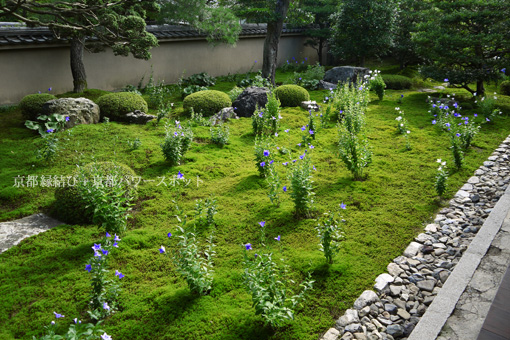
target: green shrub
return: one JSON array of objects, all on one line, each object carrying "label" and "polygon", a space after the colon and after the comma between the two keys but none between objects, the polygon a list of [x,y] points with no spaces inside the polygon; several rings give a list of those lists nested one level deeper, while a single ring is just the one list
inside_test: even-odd
[{"label": "green shrub", "polygon": [[201,72],[203,73],[194,74],[187,78],[181,80],[181,85],[185,86],[194,85],[206,87],[215,85],[215,78],[207,74],[206,72]]},{"label": "green shrub", "polygon": [[[53,214],[65,222],[71,224],[88,224],[92,223],[93,213],[85,207],[89,204],[80,194],[78,183],[80,173],[77,168],[71,176],[67,178],[63,186],[57,188],[55,192],[55,202],[53,210]],[[131,197],[135,200],[137,196],[136,187],[138,177],[133,170],[126,165],[112,162],[99,162],[95,163],[90,163],[84,166],[82,170],[88,180],[90,185],[101,182],[107,187],[111,183],[106,180],[114,173],[119,174],[116,178],[119,185],[125,190],[124,197]],[[94,179],[98,172],[102,174],[99,178]],[[122,177],[122,180],[118,177]]]},{"label": "green shrub", "polygon": [[147,113],[148,111],[148,106],[146,101],[138,94],[130,92],[120,92],[118,93],[110,93],[100,97],[97,102],[100,108],[101,117],[106,117],[116,121],[123,121],[126,114],[137,110]]},{"label": "green shrub", "polygon": [[500,85],[500,94],[510,96],[510,81],[506,80],[508,81],[503,81]]},{"label": "green shrub", "polygon": [[50,100],[57,99],[55,96],[47,93],[42,93],[40,94],[31,94],[24,97],[19,103],[19,107],[24,118],[28,120],[36,120],[38,116],[42,113],[43,104]]},{"label": "green shrub", "polygon": [[412,80],[409,78],[404,76],[396,75],[382,75],[385,84],[387,89],[399,90],[411,88],[412,84]]},{"label": "green shrub", "polygon": [[309,101],[310,97],[308,91],[304,88],[300,86],[296,85],[282,85],[275,89],[275,93],[281,103],[281,107],[295,107],[300,105],[302,101]]},{"label": "green shrub", "polygon": [[210,116],[218,112],[222,109],[226,107],[230,107],[232,104],[232,102],[227,94],[223,92],[214,90],[207,90],[193,93],[186,97],[183,102],[183,108],[185,112],[190,113],[192,107],[195,112],[201,112],[205,116]]}]

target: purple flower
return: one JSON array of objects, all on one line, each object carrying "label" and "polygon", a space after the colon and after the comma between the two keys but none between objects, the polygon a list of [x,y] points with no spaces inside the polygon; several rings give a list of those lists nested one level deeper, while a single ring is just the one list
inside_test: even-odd
[{"label": "purple flower", "polygon": [[263,162],[260,163],[260,166],[263,167],[267,164],[263,161]]},{"label": "purple flower", "polygon": [[70,118],[67,116],[66,118],[65,116],[65,121],[68,122]]},{"label": "purple flower", "polygon": [[261,118],[263,117],[263,113],[261,112],[257,115]]},{"label": "purple flower", "polygon": [[285,185],[283,188],[284,193],[285,192],[287,191],[287,187]]},{"label": "purple flower", "polygon": [[271,160],[269,163],[270,165],[273,164],[274,160]]},{"label": "purple flower", "polygon": [[103,249],[102,248],[102,252],[105,256],[108,255],[109,252],[107,250]]},{"label": "purple flower", "polygon": [[105,236],[108,238],[111,237],[111,236],[107,231]]},{"label": "purple flower", "polygon": [[502,69],[501,70],[502,73],[506,73],[506,68],[504,68]]},{"label": "purple flower", "polygon": [[450,123],[445,123],[446,128],[447,127],[450,127]]},{"label": "purple flower", "polygon": [[288,164],[288,162],[281,163],[285,166],[289,165]]},{"label": "purple flower", "polygon": [[101,244],[94,244],[94,246],[92,246],[92,249],[95,250],[100,250],[101,248]]},{"label": "purple flower", "polygon": [[261,221],[260,223],[259,221],[259,225],[262,227],[264,227],[266,222],[265,221]]},{"label": "purple flower", "polygon": [[450,79],[446,78],[445,77],[444,82],[448,82],[449,80]]},{"label": "purple flower", "polygon": [[273,239],[276,239],[274,240],[280,241],[280,235],[279,235]]},{"label": "purple flower", "polygon": [[314,166],[313,165],[313,170],[317,171],[316,170],[316,167]]},{"label": "purple flower", "polygon": [[288,133],[289,131],[289,129],[286,129],[285,132]]},{"label": "purple flower", "polygon": [[64,315],[54,312],[52,313],[54,313],[56,318],[59,319],[60,318],[64,318]]},{"label": "purple flower", "polygon": [[401,94],[401,98],[405,97],[403,96],[405,95]]},{"label": "purple flower", "polygon": [[299,157],[302,161],[304,159],[305,155],[305,154],[301,155]]},{"label": "purple flower", "polygon": [[81,323],[81,321],[79,322],[80,321],[76,318],[74,319],[73,320],[76,325],[78,322]]},{"label": "purple flower", "polygon": [[178,132],[174,132],[174,136],[178,136]]},{"label": "purple flower", "polygon": [[300,80],[302,80],[301,76],[299,79]]},{"label": "purple flower", "polygon": [[122,279],[124,276],[122,273],[117,270],[115,271],[115,275],[119,277],[119,279]]},{"label": "purple flower", "polygon": [[309,130],[309,134],[312,135],[314,134],[314,131],[313,130]]},{"label": "purple flower", "polygon": [[314,149],[314,146],[312,145],[311,144],[309,148],[311,149]]},{"label": "purple flower", "polygon": [[475,117],[479,116],[475,113],[474,116]]},{"label": "purple flower", "polygon": [[490,119],[488,118],[485,119],[487,120],[485,121],[490,122]]},{"label": "purple flower", "polygon": [[169,232],[167,235],[169,237],[173,236],[171,235],[173,234]]},{"label": "purple flower", "polygon": [[292,160],[293,164],[294,163],[298,160]]},{"label": "purple flower", "polygon": [[89,273],[90,273],[90,272],[92,268],[90,264],[87,264],[85,268]]},{"label": "purple flower", "polygon": [[97,252],[99,251],[94,251],[94,256],[97,257],[101,257],[101,253]]},{"label": "purple flower", "polygon": [[300,129],[303,131],[307,128],[304,126]]},{"label": "purple flower", "polygon": [[256,63],[257,63],[257,60],[253,61]]},{"label": "purple flower", "polygon": [[109,312],[110,308],[107,303],[108,302],[104,302],[103,304],[103,308],[104,310],[108,310]]},{"label": "purple flower", "polygon": [[271,154],[270,153],[268,150],[264,150],[263,153],[264,156],[267,157]]},{"label": "purple flower", "polygon": [[49,129],[45,132],[49,133],[53,133],[54,131],[54,129]]},{"label": "purple flower", "polygon": [[179,171],[178,172],[177,177],[178,179],[182,179],[184,177],[182,173]]},{"label": "purple flower", "polygon": [[[55,321],[51,321],[51,325],[55,325]],[[39,91],[39,93],[40,93],[40,92]]]},{"label": "purple flower", "polygon": [[462,135],[460,133],[456,133],[456,136],[459,137]]},{"label": "purple flower", "polygon": [[252,250],[252,245],[249,243],[245,245],[246,250]]},{"label": "purple flower", "polygon": [[342,202],[340,205],[340,208],[345,210],[346,209],[346,205]]},{"label": "purple flower", "polygon": [[51,86],[48,90],[50,92],[51,92],[52,88]]},{"label": "purple flower", "polygon": [[118,242],[114,242],[113,247],[119,248],[118,247]]},{"label": "purple flower", "polygon": [[161,254],[166,252],[166,250],[164,246],[160,246],[162,247],[159,249],[159,251]]},{"label": "purple flower", "polygon": [[301,146],[301,143],[298,143],[297,146]]},{"label": "purple flower", "polygon": [[433,120],[432,123],[433,125],[436,124],[436,120]]}]

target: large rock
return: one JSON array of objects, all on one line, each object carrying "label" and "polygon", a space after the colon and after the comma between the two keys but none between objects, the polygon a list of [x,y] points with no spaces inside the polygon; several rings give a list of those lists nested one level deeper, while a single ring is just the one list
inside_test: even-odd
[{"label": "large rock", "polygon": [[335,84],[340,83],[344,83],[348,82],[351,83],[355,83],[359,80],[363,80],[364,76],[369,74],[369,69],[367,68],[347,66],[339,66],[341,67],[336,67],[326,72],[324,77],[324,81]]},{"label": "large rock", "polygon": [[65,123],[65,128],[68,129],[80,124],[94,124],[99,122],[100,116],[100,111],[99,106],[92,101],[86,98],[61,98],[48,101],[43,106],[43,114],[47,115],[54,114],[61,114],[69,117],[69,120]]},{"label": "large rock", "polygon": [[126,114],[124,120],[125,121],[132,124],[141,124],[141,125],[145,124],[149,121],[157,118],[157,117],[153,115],[149,115],[139,110],[134,111]]},{"label": "large rock", "polygon": [[238,119],[238,117],[234,111],[234,107],[226,107],[228,108],[223,108],[221,111],[214,115],[210,117],[210,122],[212,126],[223,123],[227,122],[230,119]]},{"label": "large rock", "polygon": [[267,93],[269,93],[269,89],[265,87],[248,87],[239,95],[232,105],[236,114],[240,117],[251,117],[255,111],[256,107],[262,108],[266,106],[267,100]]}]

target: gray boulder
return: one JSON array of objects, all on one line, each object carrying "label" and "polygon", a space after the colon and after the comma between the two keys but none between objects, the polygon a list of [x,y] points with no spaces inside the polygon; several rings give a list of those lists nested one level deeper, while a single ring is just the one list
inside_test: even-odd
[{"label": "gray boulder", "polygon": [[230,119],[238,119],[238,117],[234,111],[234,107],[226,107],[228,108],[223,108],[221,111],[214,115],[210,117],[210,122],[212,126],[214,126],[218,124],[223,123],[229,120]]},{"label": "gray boulder", "polygon": [[269,89],[265,87],[248,87],[239,95],[232,105],[236,114],[240,117],[251,117],[255,111],[256,107],[262,108],[266,106],[267,100],[267,93],[269,93]]},{"label": "gray boulder", "polygon": [[320,80],[319,83],[319,88],[329,90],[335,90],[337,87],[337,85],[323,80]]},{"label": "gray boulder", "polygon": [[135,111],[129,113],[125,115],[125,117],[124,121],[125,121],[132,124],[145,124],[149,121],[157,118],[157,117],[153,115],[149,115],[139,110],[135,110]]},{"label": "gray boulder", "polygon": [[61,98],[48,101],[43,106],[43,114],[47,115],[54,114],[61,114],[69,117],[69,120],[65,124],[64,128],[68,129],[81,124],[94,124],[99,122],[100,116],[100,111],[99,106],[89,99],[83,98]]},{"label": "gray boulder", "polygon": [[347,66],[339,66],[341,67],[336,67],[326,72],[324,77],[324,81],[335,84],[348,82],[351,83],[355,83],[359,80],[363,80],[364,76],[369,74],[369,69],[367,68]]}]

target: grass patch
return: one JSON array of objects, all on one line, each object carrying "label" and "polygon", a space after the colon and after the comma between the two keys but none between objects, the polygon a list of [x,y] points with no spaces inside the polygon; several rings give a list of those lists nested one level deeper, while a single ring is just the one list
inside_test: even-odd
[{"label": "grass patch", "polygon": [[[157,126],[151,123],[144,126],[116,123],[81,125],[72,129],[71,135],[61,133],[62,149],[56,158],[48,163],[36,160],[34,153],[41,138],[24,127],[20,111],[15,107],[0,111],[0,204],[0,221],[10,220],[40,211],[52,211],[54,187],[13,187],[15,176],[67,176],[77,167],[93,161],[116,161],[127,164],[140,176],[139,197],[119,249],[112,255],[111,268],[121,270],[125,275],[120,299],[121,310],[106,320],[102,327],[116,339],[171,339],[197,338],[212,339],[317,339],[350,306],[363,290],[371,288],[377,275],[384,272],[387,264],[400,254],[440,207],[433,185],[438,157],[453,163],[447,136],[438,132],[431,124],[425,101],[428,94],[408,90],[398,91],[387,90],[384,101],[377,101],[374,93],[366,115],[368,135],[373,151],[373,164],[368,168],[366,181],[354,181],[336,154],[337,134],[334,121],[325,129],[317,131],[312,158],[317,170],[314,174],[315,216],[345,203],[345,240],[333,265],[327,266],[318,245],[313,219],[295,217],[291,196],[281,193],[281,207],[275,208],[270,204],[266,182],[259,177],[254,161],[254,138],[250,119],[243,118],[229,122],[231,142],[222,148],[211,143],[208,127],[193,127],[196,139],[181,165],[170,167],[164,159],[160,146],[165,134],[163,121]],[[93,245],[104,233],[95,226],[64,225],[25,240],[15,247],[0,255],[0,336],[7,339],[28,338],[40,335],[56,311],[66,316],[63,326],[76,317],[86,320],[87,301],[90,287],[88,274],[84,269]],[[311,269],[315,281],[314,288],[294,321],[276,330],[265,326],[262,317],[253,314],[251,297],[243,286],[240,244],[252,243],[255,250],[260,249],[258,221],[265,221],[268,239],[281,235],[283,247],[292,274],[298,283]],[[195,199],[205,199],[211,195],[217,196],[215,278],[210,295],[202,297],[193,296],[169,260],[159,254],[158,248],[168,242],[167,233],[176,231],[174,199],[192,217]],[[502,116],[492,124],[485,124],[466,155],[464,168],[451,174],[446,198],[451,197],[510,132],[507,116]],[[292,151],[293,159],[303,152],[301,126],[308,124],[307,111],[299,108],[284,108],[277,144]],[[405,111],[411,132],[412,151],[406,151],[404,139],[396,133],[396,106]],[[167,183],[179,170],[191,182],[180,192]],[[172,120],[177,118],[186,125],[179,93],[175,94]],[[283,179],[286,169],[280,163],[290,160],[288,155],[279,155],[274,158]],[[212,88],[227,91],[234,87],[234,82],[220,82]],[[328,91],[313,91],[310,97],[320,103]],[[139,138],[142,144],[138,150],[130,150],[127,141]],[[210,230],[201,230],[199,239],[205,239]],[[277,79],[285,80],[288,75],[279,73]],[[402,93],[404,102],[396,104]],[[163,178],[167,185],[159,184]]]}]

